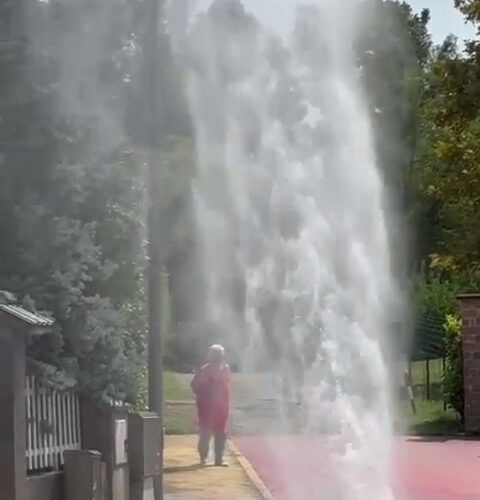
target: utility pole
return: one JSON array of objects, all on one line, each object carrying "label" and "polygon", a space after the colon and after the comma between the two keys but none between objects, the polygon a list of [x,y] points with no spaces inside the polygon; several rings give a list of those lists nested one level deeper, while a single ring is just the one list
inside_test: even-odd
[{"label": "utility pole", "polygon": [[163,108],[161,100],[168,98],[162,92],[160,65],[161,56],[165,51],[163,12],[164,0],[147,0],[147,15],[146,64],[147,92],[145,105],[147,120],[145,133],[148,139],[148,218],[147,222],[149,247],[148,278],[148,362],[149,410],[158,414],[162,433],[160,437],[160,473],[154,482],[155,500],[163,500],[163,367],[162,330],[162,273],[163,261],[161,241],[161,224],[160,203],[162,170],[160,150],[165,135],[165,128]]}]

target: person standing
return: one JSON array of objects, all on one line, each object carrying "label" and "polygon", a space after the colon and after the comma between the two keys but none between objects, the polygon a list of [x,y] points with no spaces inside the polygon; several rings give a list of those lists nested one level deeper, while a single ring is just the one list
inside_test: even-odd
[{"label": "person standing", "polygon": [[201,464],[205,465],[208,456],[212,435],[214,439],[215,466],[226,466],[224,455],[227,435],[226,430],[229,415],[230,401],[231,371],[229,367],[225,362],[225,351],[222,345],[212,345],[209,352],[209,361],[195,375],[191,383],[191,387],[196,399],[199,429],[198,450]]}]

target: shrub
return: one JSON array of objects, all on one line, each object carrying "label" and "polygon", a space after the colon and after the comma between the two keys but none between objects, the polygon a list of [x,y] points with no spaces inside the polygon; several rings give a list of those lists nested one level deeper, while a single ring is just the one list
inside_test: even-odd
[{"label": "shrub", "polygon": [[446,366],[443,378],[445,400],[448,406],[459,413],[463,422],[464,416],[464,397],[463,374],[462,337],[462,333],[461,329],[462,323],[461,319],[457,315],[447,315],[444,325],[446,337]]}]

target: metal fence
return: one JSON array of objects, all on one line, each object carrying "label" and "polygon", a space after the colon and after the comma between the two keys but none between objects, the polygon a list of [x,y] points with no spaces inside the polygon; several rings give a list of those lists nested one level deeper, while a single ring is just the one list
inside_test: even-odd
[{"label": "metal fence", "polygon": [[445,358],[439,358],[435,359],[429,359],[411,362],[410,365],[412,384],[415,396],[422,399],[428,400],[443,401],[444,397],[443,388],[443,377],[445,369]]},{"label": "metal fence", "polygon": [[26,377],[26,413],[27,417],[26,448],[27,470],[33,472],[60,470],[64,463],[63,453],[67,450],[80,449],[81,444],[80,415],[79,400],[77,394],[70,392],[59,392],[43,386],[36,381],[34,377]]},{"label": "metal fence", "polygon": [[445,333],[442,318],[424,315],[418,318],[415,326],[415,330],[412,361],[410,367],[414,392],[417,397],[427,400],[441,401],[444,399],[443,388],[443,377],[445,370],[445,347]]}]

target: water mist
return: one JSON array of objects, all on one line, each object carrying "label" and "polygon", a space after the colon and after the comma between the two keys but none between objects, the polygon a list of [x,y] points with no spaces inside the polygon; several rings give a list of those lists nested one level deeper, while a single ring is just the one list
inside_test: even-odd
[{"label": "water mist", "polygon": [[[301,419],[298,430],[309,436],[322,436],[322,442],[330,451],[335,473],[333,483],[318,486],[318,498],[325,500],[389,500],[392,496],[389,479],[391,434],[390,393],[383,346],[390,319],[388,313],[397,289],[392,276],[384,202],[385,195],[374,152],[372,128],[362,85],[362,77],[353,48],[362,28],[355,1],[325,0],[297,9],[291,37],[286,41],[269,32],[244,9],[240,0],[217,0],[188,23],[187,1],[175,0],[171,4],[178,9],[171,26],[179,65],[185,75],[185,90],[195,133],[197,175],[193,184],[199,259],[205,282],[203,293],[205,324],[212,325],[244,371],[263,370],[261,377],[269,382],[269,391],[282,404],[269,417],[269,425],[280,421],[280,432],[290,431],[290,407],[300,407]],[[30,29],[40,52],[55,53],[62,62],[59,80],[61,102],[55,103],[64,112],[84,124],[84,114],[91,122],[92,150],[105,158],[125,141],[124,120],[129,113],[124,104],[124,86],[140,71],[133,61],[140,44],[130,33],[138,18],[130,11],[133,2],[112,0],[97,11],[82,9],[81,2],[65,1],[79,9],[63,20],[33,18]],[[112,44],[118,48],[111,73],[118,65],[126,73],[115,87],[99,70]],[[291,500],[315,500],[304,490],[300,479],[286,470]],[[62,35],[60,44],[52,30],[58,26]],[[279,440],[274,453],[287,453]],[[41,32],[42,22],[53,28]]]},{"label": "water mist", "polygon": [[[382,345],[388,328],[387,311],[395,291],[383,202],[385,196],[374,153],[372,129],[353,48],[361,28],[355,5],[342,0],[321,2],[297,9],[294,28],[288,43],[270,33],[235,0],[216,1],[175,38],[187,71],[187,93],[195,130],[198,174],[194,187],[201,260],[207,283],[205,294],[207,320],[221,331],[228,346],[240,356],[244,370],[262,367],[274,374],[274,393],[284,403],[293,399],[302,405],[302,433],[322,433],[331,447],[336,479],[327,491],[318,491],[318,499],[392,499],[389,481],[391,427],[388,378]],[[297,477],[292,477],[291,499],[308,500]]]}]

